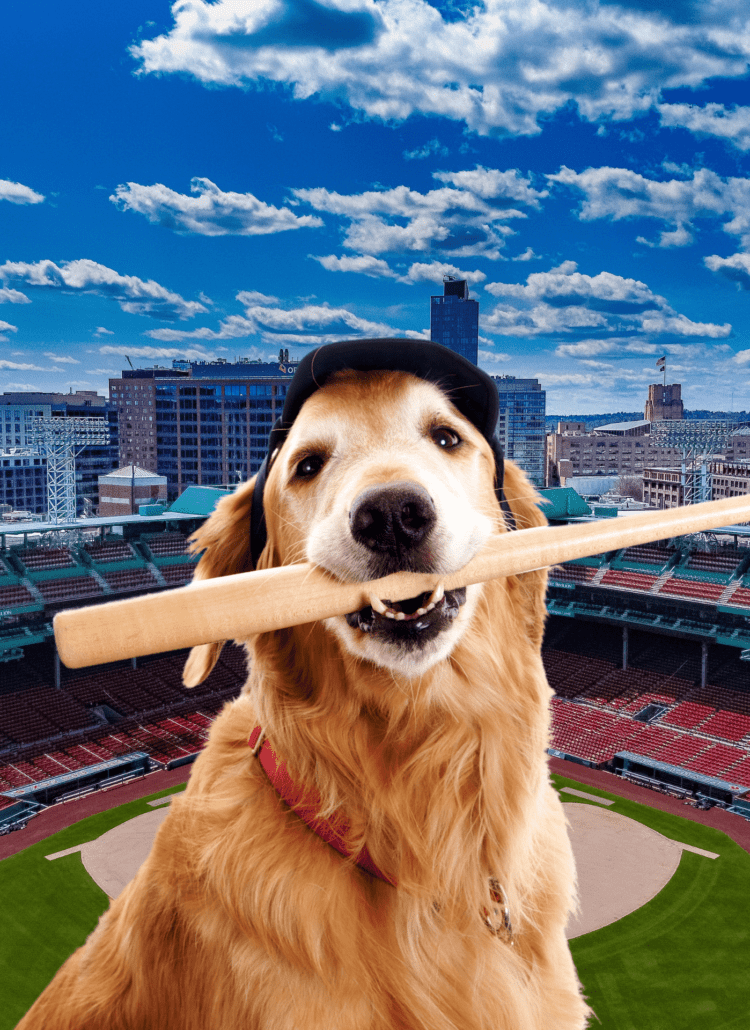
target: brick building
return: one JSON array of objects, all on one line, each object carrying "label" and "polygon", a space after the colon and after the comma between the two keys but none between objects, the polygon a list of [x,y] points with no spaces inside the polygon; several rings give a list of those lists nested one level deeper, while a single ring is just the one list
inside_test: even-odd
[{"label": "brick building", "polygon": [[140,467],[130,464],[99,478],[99,516],[117,516],[137,514],[140,505],[167,501],[167,480],[165,476],[160,476]]}]

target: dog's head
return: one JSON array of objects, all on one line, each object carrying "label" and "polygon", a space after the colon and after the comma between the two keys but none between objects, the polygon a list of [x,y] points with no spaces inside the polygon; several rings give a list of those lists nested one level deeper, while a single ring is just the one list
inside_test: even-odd
[{"label": "dog's head", "polygon": [[[270,463],[263,495],[267,540],[257,565],[263,569],[307,560],[324,568],[342,581],[366,582],[400,571],[426,572],[443,577],[464,567],[493,533],[508,531],[495,489],[496,457],[486,437],[453,403],[440,386],[403,371],[344,371],[336,372],[304,401],[283,443]],[[350,655],[409,678],[421,675],[452,652],[470,624],[485,586],[479,584],[445,592],[441,588],[400,602],[374,596],[358,611],[325,620],[324,627]],[[253,479],[223,501],[195,538],[197,548],[206,548],[196,574],[199,579],[251,569],[249,524],[254,483]],[[523,474],[509,462],[505,491],[519,527],[545,523]],[[221,645],[195,648],[186,672],[186,682],[199,682],[210,669]]]}]

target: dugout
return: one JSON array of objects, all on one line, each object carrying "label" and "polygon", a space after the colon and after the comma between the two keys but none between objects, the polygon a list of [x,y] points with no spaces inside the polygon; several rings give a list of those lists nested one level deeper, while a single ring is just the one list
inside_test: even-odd
[{"label": "dugout", "polygon": [[1,795],[9,799],[30,802],[43,805],[50,805],[67,797],[108,787],[145,774],[150,771],[150,758],[145,752],[132,752],[126,755],[42,780],[3,791]]},{"label": "dugout", "polygon": [[648,786],[670,790],[703,800],[709,800],[728,808],[733,805],[738,795],[746,794],[747,788],[718,778],[702,774],[651,758],[627,751],[616,752],[612,762],[614,772],[624,777]]}]

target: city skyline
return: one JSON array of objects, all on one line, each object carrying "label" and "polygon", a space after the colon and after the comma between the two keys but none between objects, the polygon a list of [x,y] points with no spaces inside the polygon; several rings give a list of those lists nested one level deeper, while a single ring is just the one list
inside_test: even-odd
[{"label": "city skyline", "polygon": [[281,347],[298,359],[318,344],[352,336],[429,336],[430,296],[440,293],[445,273],[467,280],[480,306],[479,365],[491,374],[540,379],[549,414],[642,410],[649,384],[662,381],[656,359],[667,358],[667,382],[682,382],[685,409],[750,410],[750,93],[747,72],[750,31],[741,3],[547,2],[531,7],[516,0],[490,0],[473,8],[452,0],[270,0],[99,5],[84,0],[72,9],[12,7],[6,17],[4,146],[0,177],[0,391],[107,390],[107,381],[129,365],[170,365],[174,357],[275,360]]}]

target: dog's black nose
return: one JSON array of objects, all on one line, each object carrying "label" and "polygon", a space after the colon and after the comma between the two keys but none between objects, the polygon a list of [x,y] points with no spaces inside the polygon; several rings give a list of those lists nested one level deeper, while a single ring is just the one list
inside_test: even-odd
[{"label": "dog's black nose", "polygon": [[396,556],[417,547],[430,532],[435,524],[436,516],[433,501],[425,489],[414,482],[400,481],[371,487],[362,491],[354,501],[349,515],[351,531],[355,540],[373,551]]}]

